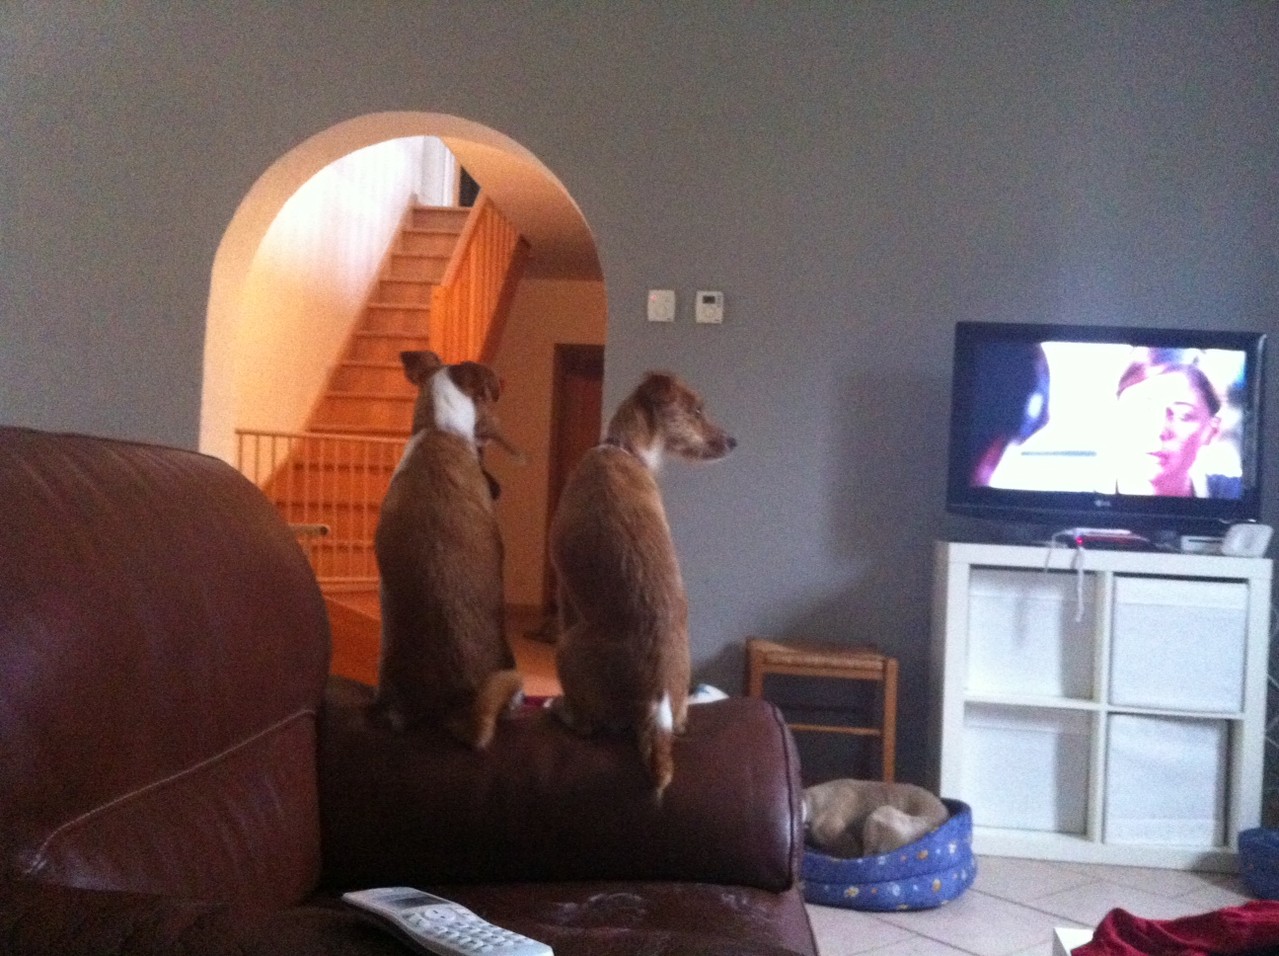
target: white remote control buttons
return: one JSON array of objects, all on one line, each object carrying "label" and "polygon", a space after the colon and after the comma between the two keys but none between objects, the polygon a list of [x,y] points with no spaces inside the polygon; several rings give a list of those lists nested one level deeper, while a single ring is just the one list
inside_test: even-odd
[{"label": "white remote control buttons", "polygon": [[342,899],[360,909],[389,931],[424,952],[448,956],[554,956],[550,946],[490,923],[462,905],[410,887],[384,887],[344,893]]}]

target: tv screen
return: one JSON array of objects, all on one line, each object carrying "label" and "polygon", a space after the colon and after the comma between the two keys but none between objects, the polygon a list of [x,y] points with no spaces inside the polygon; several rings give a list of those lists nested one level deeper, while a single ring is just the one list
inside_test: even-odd
[{"label": "tv screen", "polygon": [[1259,518],[1261,470],[1260,448],[1264,338],[1260,333],[1082,326],[960,322],[956,328],[953,377],[947,507],[954,513],[1014,521],[1183,533],[1221,533],[1227,524]]}]

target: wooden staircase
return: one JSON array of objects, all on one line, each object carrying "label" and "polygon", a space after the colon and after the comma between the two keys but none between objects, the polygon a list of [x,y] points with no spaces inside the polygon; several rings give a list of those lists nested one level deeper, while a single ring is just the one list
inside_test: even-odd
[{"label": "wooden staircase", "polygon": [[451,260],[471,209],[410,206],[361,314],[308,421],[305,436],[292,443],[286,462],[264,488],[290,524],[326,529],[326,533],[309,537],[305,542],[318,578],[330,586],[366,581],[375,575],[372,543],[380,506],[409,434],[416,388],[406,379],[400,357],[401,351],[430,348],[431,299]]},{"label": "wooden staircase", "polygon": [[240,469],[260,486],[298,533],[325,591],[377,586],[373,542],[380,506],[409,435],[417,389],[404,376],[401,351],[431,348],[447,362],[490,359],[528,255],[528,244],[483,195],[473,209],[410,206],[366,304],[302,433],[239,432]]},{"label": "wooden staircase", "polygon": [[400,358],[401,351],[430,348],[431,303],[434,291],[442,280],[471,210],[464,208],[432,208],[415,206],[409,209],[397,240],[387,257],[372,294],[319,403],[311,415],[307,428],[309,432],[408,437],[416,391],[405,377]]}]

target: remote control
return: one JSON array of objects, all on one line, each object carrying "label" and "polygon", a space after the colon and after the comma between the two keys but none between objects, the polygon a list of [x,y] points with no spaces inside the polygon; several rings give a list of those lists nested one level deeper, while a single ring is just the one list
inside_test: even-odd
[{"label": "remote control", "polygon": [[376,922],[421,951],[447,956],[554,956],[550,946],[490,923],[462,905],[410,887],[383,887],[344,893],[342,899],[372,916]]}]

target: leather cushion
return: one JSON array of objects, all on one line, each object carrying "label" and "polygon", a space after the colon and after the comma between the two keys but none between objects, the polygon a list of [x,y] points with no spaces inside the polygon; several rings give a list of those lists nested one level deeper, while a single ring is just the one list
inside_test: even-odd
[{"label": "leather cushion", "polygon": [[396,734],[371,722],[365,714],[373,691],[350,680],[334,679],[327,699],[321,734],[320,783],[326,884],[338,887],[402,883],[598,880],[666,880],[735,884],[779,892],[794,884],[802,849],[798,764],[792,737],[773,706],[759,699],[737,698],[690,707],[688,731],[674,743],[675,778],[659,804],[631,736],[580,738],[544,709],[528,708],[501,722],[489,751],[474,753],[432,728]]}]

